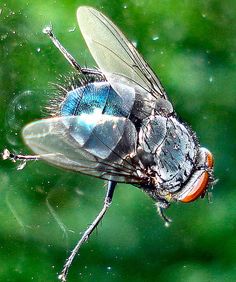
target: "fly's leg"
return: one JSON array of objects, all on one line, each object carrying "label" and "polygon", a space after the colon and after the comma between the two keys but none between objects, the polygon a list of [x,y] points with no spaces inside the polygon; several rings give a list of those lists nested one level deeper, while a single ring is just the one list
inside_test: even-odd
[{"label": "fly's leg", "polygon": [[69,257],[68,257],[61,273],[58,277],[61,281],[65,282],[68,274],[69,269],[72,263],[74,258],[79,251],[82,244],[86,242],[89,238],[92,233],[98,225],[102,219],[111,204],[114,191],[117,183],[113,181],[109,181],[108,183],[106,196],[105,196],[103,208],[102,209],[97,216],[90,226],[87,228],[83,235],[74,248],[71,253]]},{"label": "fly's leg", "polygon": [[157,205],[157,209],[158,213],[163,220],[164,220],[165,224],[166,227],[170,227],[169,226],[172,221],[170,218],[165,215],[164,210],[166,208],[160,207],[162,206]]},{"label": "fly's leg", "polygon": [[154,199],[156,200],[156,204],[155,204],[157,208],[157,211],[160,217],[164,220],[166,228],[167,227],[168,227],[172,221],[172,220],[165,215],[164,210],[168,208],[170,205],[170,203],[165,200],[158,197],[158,198]]},{"label": "fly's leg", "polygon": [[4,149],[3,153],[1,153],[3,161],[8,159],[12,161],[13,162],[20,161],[20,163],[17,168],[19,170],[23,169],[28,161],[33,161],[42,159],[40,155],[23,155],[11,153],[8,149]]},{"label": "fly's leg", "polygon": [[3,150],[2,156],[3,160],[7,160],[8,159],[14,162],[19,161],[26,161],[35,160],[39,160],[42,158],[38,155],[23,155],[11,153],[8,149],[4,149],[4,152]]},{"label": "fly's leg", "polygon": [[86,68],[82,68],[77,62],[74,58],[62,45],[56,37],[53,32],[52,26],[48,26],[43,29],[43,33],[47,34],[55,46],[62,54],[65,58],[72,66],[75,70],[80,72],[84,74],[91,74],[96,75],[103,76],[103,75],[99,70]]}]

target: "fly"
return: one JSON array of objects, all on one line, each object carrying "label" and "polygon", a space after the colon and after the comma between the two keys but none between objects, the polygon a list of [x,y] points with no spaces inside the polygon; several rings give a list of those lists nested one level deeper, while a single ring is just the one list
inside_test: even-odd
[{"label": "fly", "polygon": [[187,203],[205,195],[209,186],[213,184],[213,157],[209,150],[201,147],[195,134],[186,124],[181,122],[173,108],[161,83],[150,67],[123,34],[108,18],[98,11],[90,7],[80,7],[77,11],[77,18],[80,29],[90,51],[98,66],[98,69],[82,67],[67,51],[56,38],[51,27],[43,29],[76,72],[66,85],[56,85],[60,94],[56,103],[50,105],[51,117],[30,123],[24,127],[23,132],[24,141],[36,155],[30,156],[15,155],[5,150],[2,158],[15,161],[20,160],[25,164],[29,160],[36,160],[41,159],[57,166],[101,178],[108,181],[106,194],[103,207],[95,219],[85,232],[69,256],[59,277],[60,281],[65,281],[71,264],[82,244],[86,242],[105,214],[111,204],[115,188],[118,183],[130,183],[144,191],[155,201],[158,212],[167,225],[171,220],[163,213],[165,209],[169,207],[172,202],[182,202]]}]

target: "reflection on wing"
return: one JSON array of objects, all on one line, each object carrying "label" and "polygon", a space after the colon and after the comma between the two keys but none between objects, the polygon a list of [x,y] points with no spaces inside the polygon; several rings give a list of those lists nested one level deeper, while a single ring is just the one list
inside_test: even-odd
[{"label": "reflection on wing", "polygon": [[166,94],[160,82],[154,73],[145,61],[139,54],[132,44],[128,41],[118,28],[106,17],[101,13],[94,9],[89,7],[80,7],[77,12],[77,18],[81,31],[93,57],[104,74],[114,89],[118,92],[115,85],[113,84],[114,80],[128,83],[131,86],[139,92],[143,92],[143,98],[148,100],[148,92],[155,98],[162,98],[167,99]]},{"label": "reflection on wing", "polygon": [[125,159],[129,154],[134,153],[136,149],[137,135],[136,130],[132,122],[125,118],[103,115],[93,117],[83,116],[71,116],[45,119],[34,122],[26,126],[23,131],[23,136],[26,143],[36,154],[38,154],[47,161],[57,166],[91,175],[105,179],[120,182],[140,183],[140,181],[135,168],[129,161]]}]

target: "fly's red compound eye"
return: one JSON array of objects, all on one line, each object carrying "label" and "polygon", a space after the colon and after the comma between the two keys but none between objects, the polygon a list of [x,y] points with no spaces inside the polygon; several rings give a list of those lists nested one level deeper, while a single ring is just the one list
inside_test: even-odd
[{"label": "fly's red compound eye", "polygon": [[214,163],[214,159],[213,156],[210,151],[209,151],[205,149],[206,151],[206,157],[207,165],[209,168],[213,168]]},{"label": "fly's red compound eye", "polygon": [[[197,198],[203,194],[207,187],[209,180],[209,173],[208,171],[204,171],[200,170],[196,172],[195,173],[193,179],[192,178],[189,184],[191,184],[190,189],[187,189],[187,192],[182,195],[183,196],[179,198],[180,201],[186,203],[196,200]],[[214,162],[213,155],[206,149],[204,149],[205,156],[205,160],[204,163],[208,168],[212,169],[213,167]]]},{"label": "fly's red compound eye", "polygon": [[208,172],[204,172],[199,178],[195,184],[189,192],[181,201],[187,203],[193,201],[199,197],[204,191],[207,186],[209,177]]}]

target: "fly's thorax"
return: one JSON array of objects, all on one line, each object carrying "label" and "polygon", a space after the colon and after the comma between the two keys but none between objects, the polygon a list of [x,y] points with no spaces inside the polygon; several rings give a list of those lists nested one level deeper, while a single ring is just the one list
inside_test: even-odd
[{"label": "fly's thorax", "polygon": [[195,165],[198,148],[198,144],[192,131],[185,125],[180,122],[174,117],[164,117],[159,115],[155,115],[144,120],[139,135],[139,143],[143,150],[143,154],[141,161],[145,158],[143,156],[147,155],[149,159],[153,159],[151,166],[152,174],[155,174],[156,183],[155,184],[157,190],[164,195],[178,191],[190,176]]},{"label": "fly's thorax", "polygon": [[[143,120],[149,117],[154,113],[166,117],[173,113],[173,108],[171,103],[167,100],[163,98],[155,98],[149,93],[142,89],[136,88],[135,91],[135,100],[133,108],[131,114],[131,120],[134,118],[139,120]],[[143,99],[143,97],[144,96],[147,98]],[[145,91],[145,96],[144,94]]]},{"label": "fly's thorax", "polygon": [[158,98],[157,100],[156,98],[155,105],[155,109],[154,109],[156,114],[159,115],[167,117],[171,115],[172,113],[173,115],[173,107],[171,103],[167,100],[162,98]]}]

